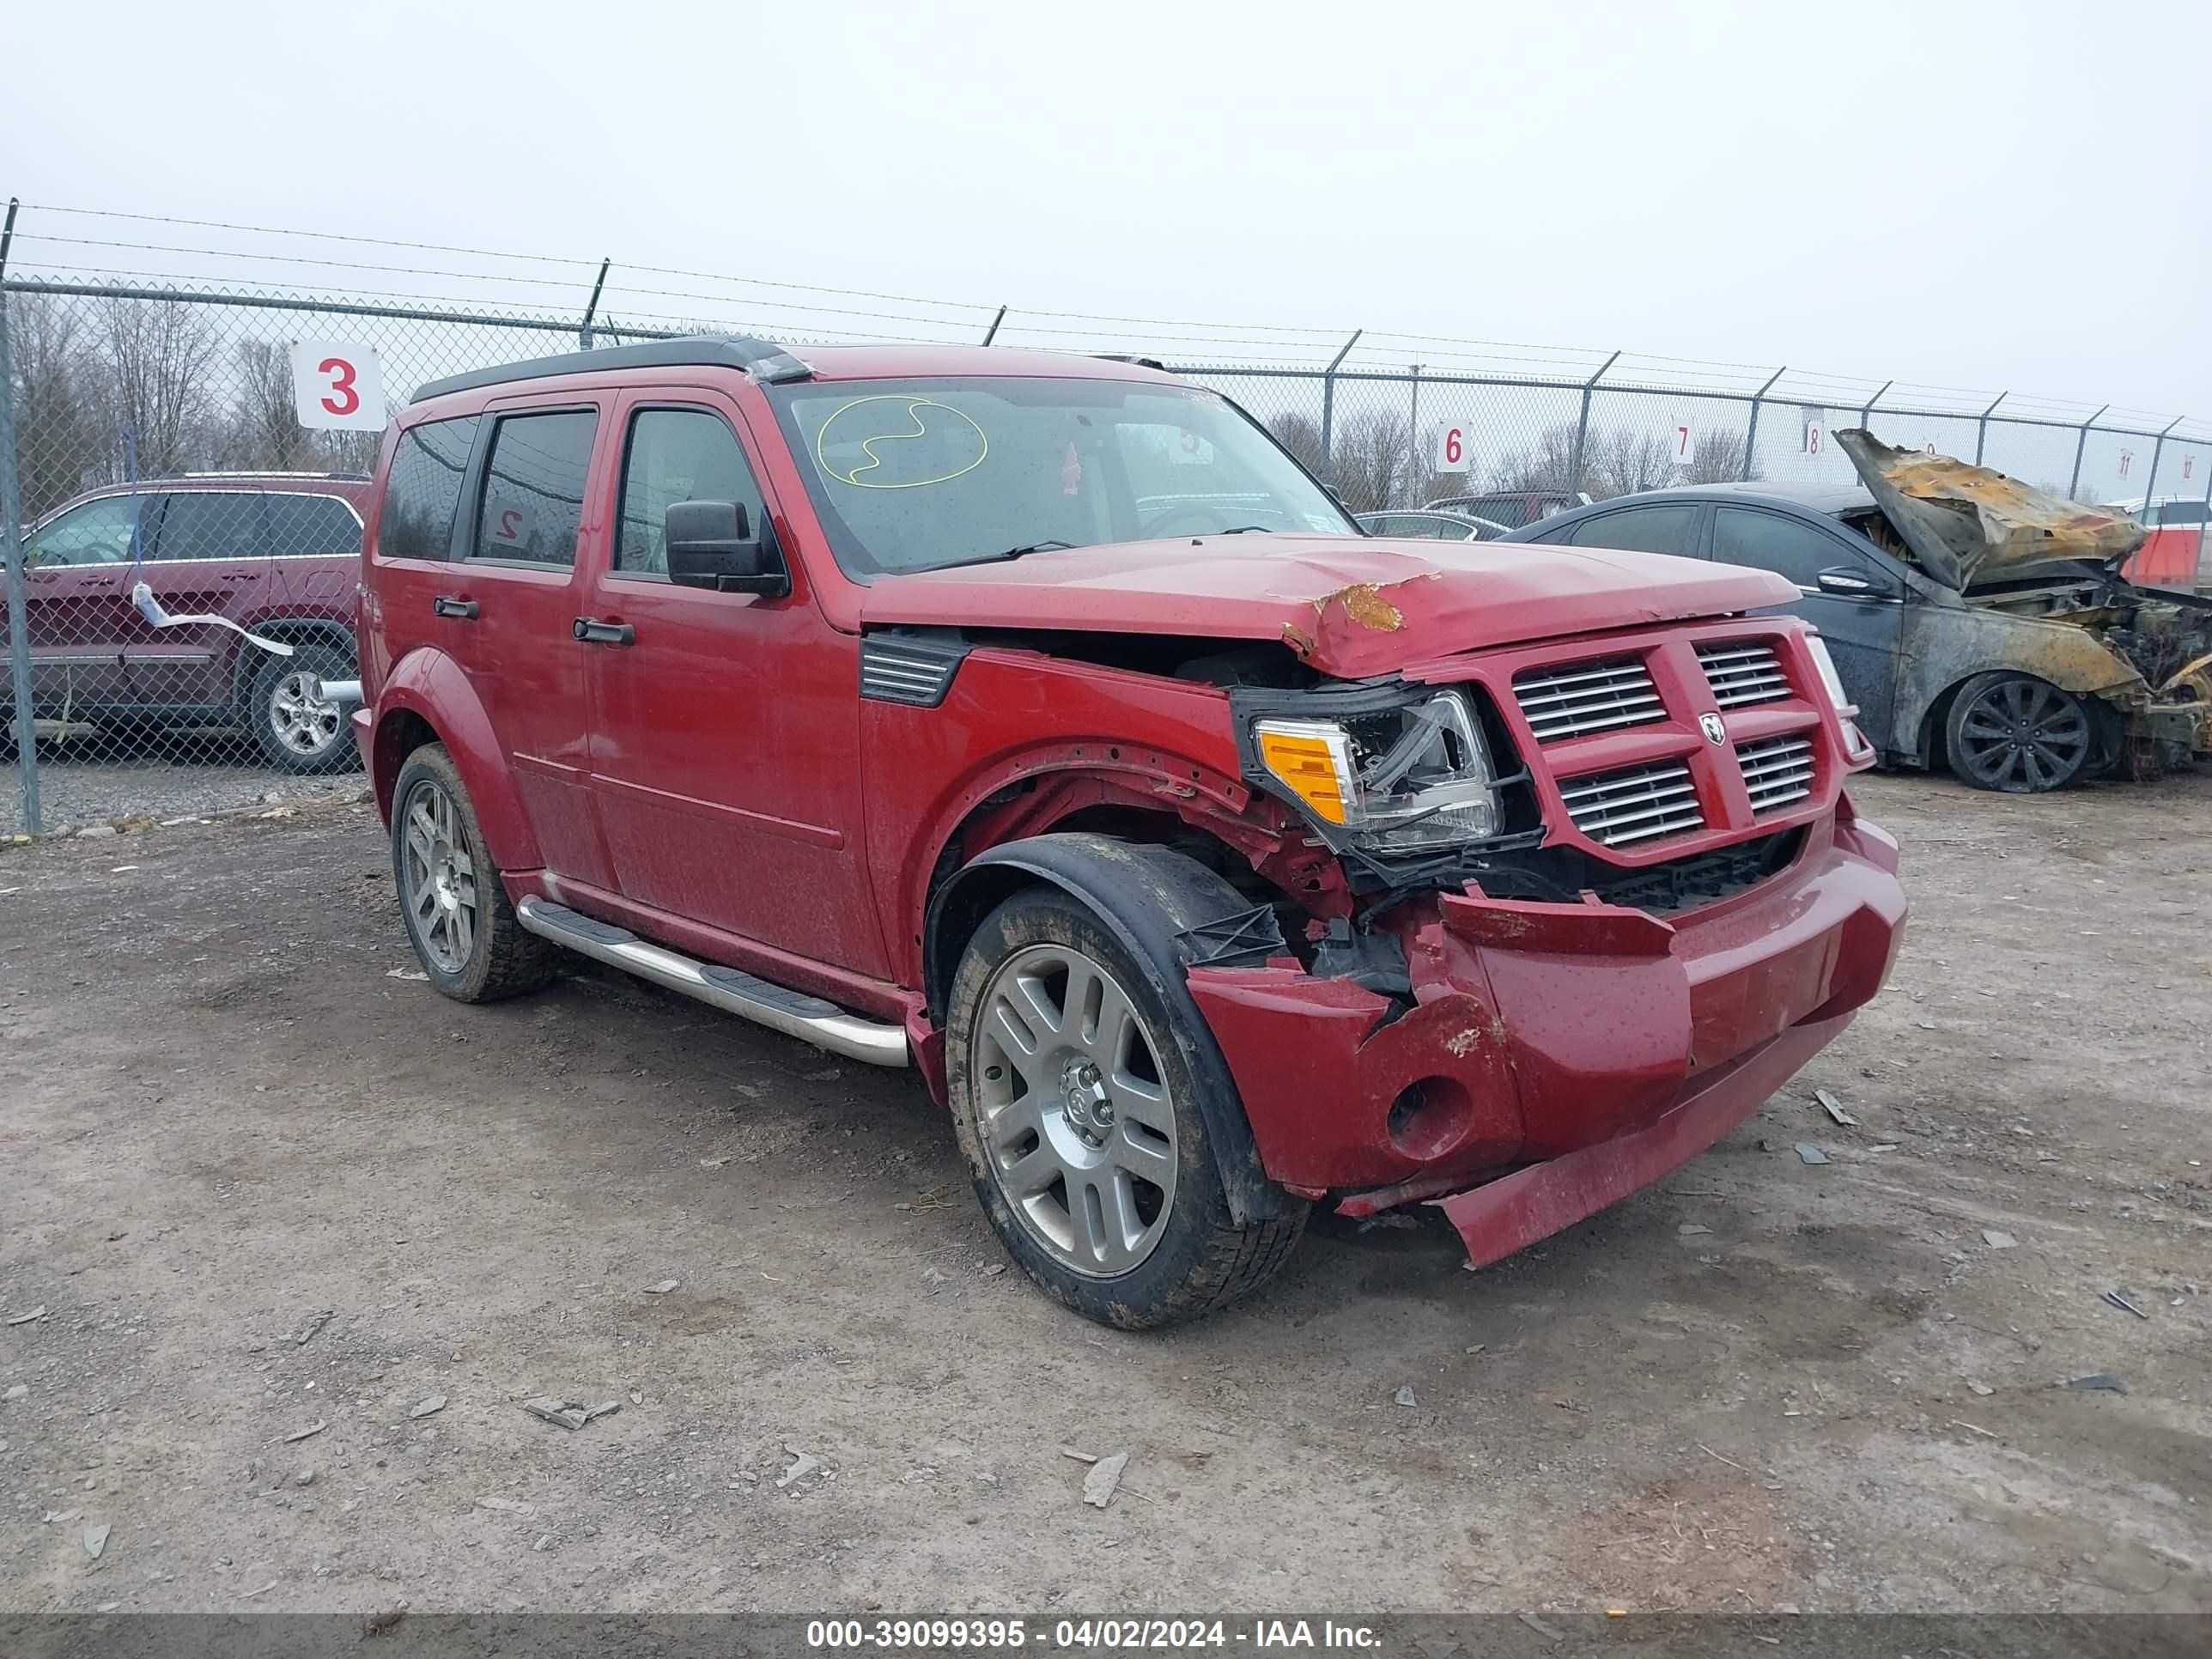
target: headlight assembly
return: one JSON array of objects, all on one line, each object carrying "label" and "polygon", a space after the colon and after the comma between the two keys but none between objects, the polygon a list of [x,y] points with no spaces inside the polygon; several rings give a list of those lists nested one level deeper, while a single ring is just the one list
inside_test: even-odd
[{"label": "headlight assembly", "polygon": [[1495,776],[1480,725],[1462,694],[1445,690],[1423,699],[1338,720],[1262,718],[1253,727],[1254,748],[1265,770],[1316,818],[1364,850],[1375,853],[1427,851],[1483,840],[1497,835],[1502,822]]},{"label": "headlight assembly", "polygon": [[1836,708],[1847,717],[1858,712],[1846,694],[1832,657],[1824,642],[1817,635],[1808,634],[1805,641],[1822,684]]}]

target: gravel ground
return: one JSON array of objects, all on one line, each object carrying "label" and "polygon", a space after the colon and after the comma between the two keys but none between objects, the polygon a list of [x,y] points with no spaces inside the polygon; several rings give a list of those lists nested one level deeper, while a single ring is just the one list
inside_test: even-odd
[{"label": "gravel ground", "polygon": [[[1974,795],[1939,779],[1866,780],[1862,804],[1900,836],[1917,912],[1894,985],[1763,1113],[1657,1188],[1481,1273],[1428,1212],[1370,1229],[1319,1220],[1281,1278],[1206,1325],[1137,1337],[1081,1323],[1008,1273],[969,1192],[948,1127],[909,1078],[869,1072],[585,965],[543,994],[488,1009],[449,1005],[410,978],[380,832],[368,808],[343,801],[0,852],[0,1610],[765,1609],[1367,1607],[2212,1611],[2212,1135],[2207,1135],[2212,1009],[2212,774],[2028,799]],[[1130,1455],[1109,1508],[1086,1507],[1070,1451]],[[522,1408],[543,1394],[619,1407],[573,1431]],[[1810,1097],[1819,1085],[1857,1121],[1835,1123]]]},{"label": "gravel ground", "polygon": [[[366,781],[357,768],[321,776],[301,777],[264,765],[252,739],[234,732],[161,732],[118,738],[94,736],[42,745],[39,768],[42,828],[46,834],[67,834],[83,826],[137,818],[164,819],[224,811],[248,805],[358,793]],[[0,837],[23,829],[20,770],[12,755],[0,763]]]}]

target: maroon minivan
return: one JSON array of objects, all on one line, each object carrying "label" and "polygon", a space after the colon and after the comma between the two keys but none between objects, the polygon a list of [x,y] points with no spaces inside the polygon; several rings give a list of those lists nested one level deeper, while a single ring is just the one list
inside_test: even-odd
[{"label": "maroon minivan", "polygon": [[[35,715],[114,730],[229,725],[249,731],[269,764],[295,774],[337,771],[356,762],[342,708],[321,697],[318,681],[354,676],[362,520],[369,481],[311,473],[204,473],[94,489],[65,502],[36,522],[25,539],[25,605]],[[167,617],[220,617],[259,636],[291,646],[289,657],[258,648],[231,629],[197,622],[156,627],[133,602],[140,581]],[[0,676],[0,712],[12,716],[12,687]],[[0,612],[0,658],[9,644],[4,611]]]}]

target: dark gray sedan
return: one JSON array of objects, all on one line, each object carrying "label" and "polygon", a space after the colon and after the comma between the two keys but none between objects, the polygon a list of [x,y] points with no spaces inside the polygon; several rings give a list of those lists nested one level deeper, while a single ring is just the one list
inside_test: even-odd
[{"label": "dark gray sedan", "polygon": [[1971,571],[1957,584],[1937,579],[1867,488],[1755,483],[1698,486],[1621,496],[1575,509],[1510,532],[1505,541],[1635,550],[1742,564],[1777,572],[1797,586],[1802,597],[1786,609],[1813,623],[1826,642],[1860,726],[1887,764],[1948,767],[1971,785],[2013,793],[2042,792],[2123,761],[2135,776],[2183,763],[2206,742],[2208,706],[2187,679],[2212,630],[2212,605],[2191,596],[2135,587],[2104,565],[2075,559]]}]

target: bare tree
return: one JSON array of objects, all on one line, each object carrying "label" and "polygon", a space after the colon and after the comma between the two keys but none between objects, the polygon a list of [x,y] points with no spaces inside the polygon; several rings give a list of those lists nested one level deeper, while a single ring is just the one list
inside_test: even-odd
[{"label": "bare tree", "polygon": [[19,477],[23,515],[33,520],[97,478],[104,447],[99,427],[96,371],[76,313],[52,296],[18,295],[9,300],[15,412],[18,434]]},{"label": "bare tree", "polygon": [[1708,483],[1752,481],[1755,472],[1745,464],[1745,438],[1741,435],[1722,431],[1707,431],[1698,437],[1681,481],[1687,483]]},{"label": "bare tree", "polygon": [[137,475],[148,477],[179,472],[189,467],[193,449],[204,441],[211,401],[205,380],[217,346],[195,308],[181,301],[111,298],[100,301],[97,312],[110,408],[118,441],[127,436],[135,444]]},{"label": "bare tree", "polygon": [[311,470],[322,463],[316,438],[299,424],[294,395],[289,349],[284,343],[254,339],[239,342],[236,352],[240,389],[222,448],[222,464],[229,469],[282,471]]},{"label": "bare tree", "polygon": [[1644,434],[1627,428],[1617,428],[1605,434],[1590,434],[1586,441],[1582,487],[1595,501],[1663,487],[1673,482],[1676,470],[1671,440],[1652,434]]},{"label": "bare tree", "polygon": [[1374,512],[1405,504],[1414,485],[1410,426],[1406,415],[1387,409],[1346,419],[1334,439],[1333,479],[1344,501],[1356,514]]},{"label": "bare tree", "polygon": [[1323,466],[1321,434],[1317,423],[1302,413],[1288,412],[1273,416],[1267,423],[1268,429],[1280,445],[1317,476],[1326,476]]},{"label": "bare tree", "polygon": [[1569,490],[1574,487],[1571,480],[1576,434],[1574,425],[1563,423],[1545,428],[1534,447],[1503,455],[1492,469],[1489,487],[1496,491]]}]

